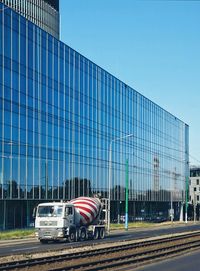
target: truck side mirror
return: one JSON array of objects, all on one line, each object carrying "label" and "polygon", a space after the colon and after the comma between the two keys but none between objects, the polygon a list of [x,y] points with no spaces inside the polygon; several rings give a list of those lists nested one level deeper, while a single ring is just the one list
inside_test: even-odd
[{"label": "truck side mirror", "polygon": [[34,207],[32,215],[32,216],[35,220],[36,215],[36,211],[37,209],[38,208]]}]

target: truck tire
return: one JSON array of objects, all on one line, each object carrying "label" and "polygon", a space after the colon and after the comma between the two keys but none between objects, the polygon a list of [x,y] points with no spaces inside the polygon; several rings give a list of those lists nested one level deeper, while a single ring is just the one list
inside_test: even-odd
[{"label": "truck tire", "polygon": [[94,232],[94,234],[93,239],[96,240],[99,238],[99,229],[97,227]]},{"label": "truck tire", "polygon": [[76,238],[76,234],[75,231],[70,231],[69,235],[68,240],[70,243],[73,242],[75,242]]},{"label": "truck tire", "polygon": [[105,229],[103,228],[101,228],[99,232],[99,239],[104,239],[105,235]]},{"label": "truck tire", "polygon": [[40,239],[40,243],[43,244],[47,244],[48,242],[48,240],[42,239]]},{"label": "truck tire", "polygon": [[84,228],[82,228],[80,234],[80,240],[83,241],[87,239],[86,229]]}]

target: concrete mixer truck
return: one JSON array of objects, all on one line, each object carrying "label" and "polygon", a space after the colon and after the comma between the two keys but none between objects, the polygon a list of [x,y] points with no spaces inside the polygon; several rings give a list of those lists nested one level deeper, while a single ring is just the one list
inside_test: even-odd
[{"label": "concrete mixer truck", "polygon": [[90,238],[97,239],[102,239],[105,237],[106,227],[105,223],[107,215],[107,199],[103,199],[88,197],[80,197],[67,202],[60,202],[42,203],[38,205],[35,211],[35,222],[36,236],[40,241],[42,243],[46,243],[51,240],[55,240],[64,239],[68,240],[72,242],[80,240],[85,240]]}]

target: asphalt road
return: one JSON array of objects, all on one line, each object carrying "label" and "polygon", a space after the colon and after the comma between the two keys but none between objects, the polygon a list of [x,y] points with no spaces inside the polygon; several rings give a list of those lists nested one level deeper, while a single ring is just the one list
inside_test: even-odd
[{"label": "asphalt road", "polygon": [[132,239],[133,240],[164,235],[167,234],[179,233],[182,232],[196,230],[200,230],[200,223],[192,224],[194,223],[188,224],[183,224],[164,226],[158,226],[150,228],[131,229],[127,231],[114,231],[107,237],[103,240],[91,240],[83,242],[70,243],[64,242],[55,243],[53,242],[46,244],[40,244],[40,242],[34,238],[30,239],[21,240],[13,241],[15,240],[5,241],[0,241],[0,256],[12,255],[17,254],[31,254],[35,253],[60,249],[65,249],[68,247],[78,247],[86,245],[92,245],[96,243],[110,242],[122,240],[128,240]]},{"label": "asphalt road", "polygon": [[152,264],[145,267],[142,267],[137,269],[133,269],[133,270],[142,271],[185,271],[196,271],[200,270],[200,250],[196,250],[198,251],[188,253],[183,255],[184,256],[180,256],[167,260],[165,260],[161,262]]}]

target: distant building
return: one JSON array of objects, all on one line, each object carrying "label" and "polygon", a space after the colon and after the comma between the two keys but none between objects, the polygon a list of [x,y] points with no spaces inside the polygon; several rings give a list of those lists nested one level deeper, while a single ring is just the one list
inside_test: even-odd
[{"label": "distant building", "polygon": [[60,25],[59,4],[59,0],[0,0],[0,2],[5,4],[9,7],[16,11],[27,19],[40,27],[44,30],[58,39],[59,39]]},{"label": "distant building", "polygon": [[199,204],[200,202],[200,166],[196,167],[191,167],[190,169],[190,173],[189,190],[189,203],[192,204]]}]

